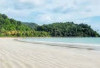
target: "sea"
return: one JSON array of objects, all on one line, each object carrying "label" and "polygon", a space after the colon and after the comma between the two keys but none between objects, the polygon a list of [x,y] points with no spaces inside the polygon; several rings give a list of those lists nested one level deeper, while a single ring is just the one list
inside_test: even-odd
[{"label": "sea", "polygon": [[[29,38],[23,38],[21,40],[26,42],[31,42],[31,43],[37,42],[37,43],[44,43],[45,44],[45,43],[53,43],[53,44],[56,44],[56,46],[61,46],[62,47],[63,46],[63,47],[69,47],[69,46],[71,47],[72,46],[73,48],[78,48],[78,47],[81,48],[81,47],[86,48],[89,47],[90,50],[94,49],[94,50],[100,50],[100,37],[29,37]],[[59,45],[57,45],[58,43]],[[64,45],[62,45],[63,43]],[[68,46],[68,45],[70,45]],[[66,45],[65,44],[66,44]],[[55,45],[54,46],[55,46]]]}]

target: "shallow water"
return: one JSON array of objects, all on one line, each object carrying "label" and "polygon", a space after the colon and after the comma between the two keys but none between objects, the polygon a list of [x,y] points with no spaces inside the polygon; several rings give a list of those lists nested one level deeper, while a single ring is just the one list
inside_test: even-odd
[{"label": "shallow water", "polygon": [[[33,42],[34,43],[34,42],[45,43],[49,45],[52,45],[52,46],[71,47],[71,48],[80,48],[80,49],[93,49],[93,50],[99,50],[100,51],[100,38],[99,37],[96,37],[96,38],[95,37],[85,37],[84,39],[83,37],[79,38],[79,37],[76,37],[74,38],[74,37],[71,37],[69,38],[69,37],[33,37],[33,38],[23,38],[23,39],[21,39],[22,41],[26,41],[26,42]],[[57,44],[54,44],[57,43]],[[48,43],[49,43],[49,44]],[[51,44],[50,44],[51,43]]]},{"label": "shallow water", "polygon": [[22,39],[25,41],[36,42],[41,42],[39,41],[46,42],[55,42],[60,43],[58,42],[67,43],[73,43],[74,45],[74,43],[87,44],[95,44],[100,45],[100,38],[93,38],[95,37],[91,38],[92,37],[88,38],[89,37],[83,38],[68,38],[64,37],[66,38],[60,37],[59,38],[53,37],[48,38],[42,37],[38,38],[26,38]]}]

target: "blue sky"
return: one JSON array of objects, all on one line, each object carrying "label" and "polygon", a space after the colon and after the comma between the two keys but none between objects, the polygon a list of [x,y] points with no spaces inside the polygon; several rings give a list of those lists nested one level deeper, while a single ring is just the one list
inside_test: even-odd
[{"label": "blue sky", "polygon": [[7,15],[11,18],[25,22],[34,22],[38,24],[47,24],[55,22],[59,22],[72,21],[76,23],[86,23],[92,26],[92,28],[98,31],[100,31],[100,7],[99,9],[100,5],[100,0],[0,0],[0,13],[3,13]]}]

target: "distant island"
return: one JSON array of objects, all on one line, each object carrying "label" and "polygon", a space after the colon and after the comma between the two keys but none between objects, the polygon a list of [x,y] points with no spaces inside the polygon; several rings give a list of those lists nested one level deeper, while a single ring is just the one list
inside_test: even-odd
[{"label": "distant island", "polygon": [[7,18],[9,17],[4,14],[0,14],[0,37],[100,37],[100,34],[99,34],[91,28],[92,27],[86,24],[81,23],[83,24],[76,24],[72,22],[58,22],[51,24],[47,24],[41,25],[41,26],[35,23],[31,23],[25,22],[17,21],[13,19]]}]

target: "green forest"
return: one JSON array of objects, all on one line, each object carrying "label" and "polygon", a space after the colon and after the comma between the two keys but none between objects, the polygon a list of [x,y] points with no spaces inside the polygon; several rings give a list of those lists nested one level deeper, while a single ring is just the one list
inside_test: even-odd
[{"label": "green forest", "polygon": [[100,37],[100,35],[95,31],[91,28],[92,27],[86,24],[76,24],[72,22],[58,22],[50,24],[46,24],[42,25],[41,26],[35,23],[23,22],[19,21],[9,18],[4,14],[0,14],[0,37]]}]

